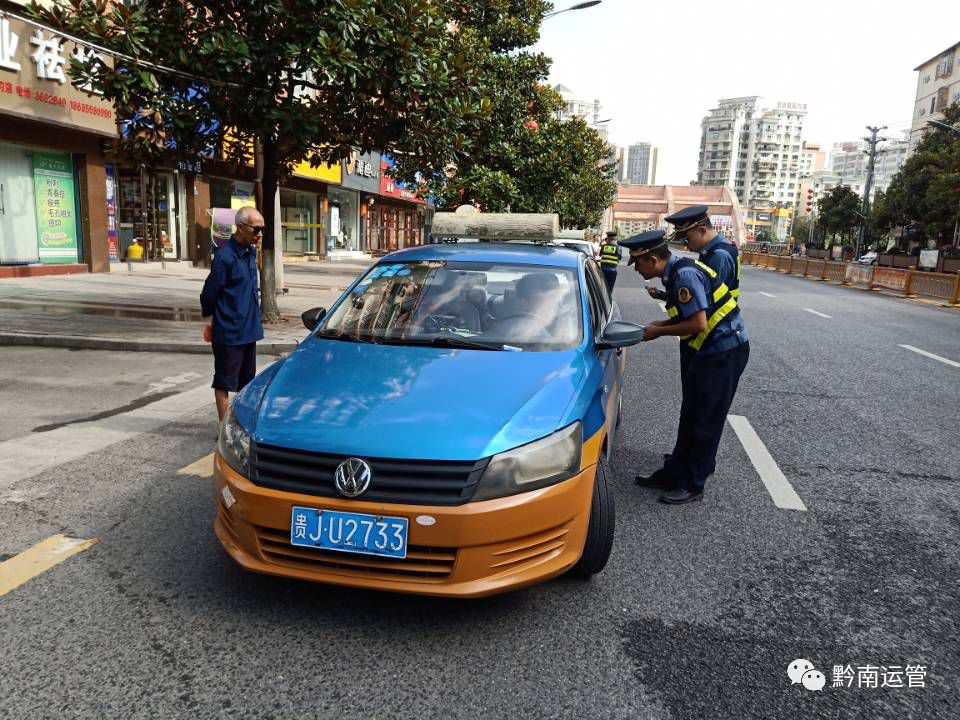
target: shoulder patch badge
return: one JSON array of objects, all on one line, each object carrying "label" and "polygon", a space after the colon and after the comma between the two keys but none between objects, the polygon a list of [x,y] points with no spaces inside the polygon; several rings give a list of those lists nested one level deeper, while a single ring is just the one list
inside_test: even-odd
[{"label": "shoulder patch badge", "polygon": [[690,290],[686,287],[680,287],[678,291],[678,298],[681,303],[685,303],[690,302],[692,298],[692,294]]}]

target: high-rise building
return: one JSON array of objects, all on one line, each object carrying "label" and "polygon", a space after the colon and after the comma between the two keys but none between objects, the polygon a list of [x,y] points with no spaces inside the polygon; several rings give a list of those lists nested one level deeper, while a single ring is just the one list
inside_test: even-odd
[{"label": "high-rise building", "polygon": [[960,100],[960,41],[914,69],[918,73],[917,90],[913,112],[913,117],[909,141],[909,151],[912,152],[921,138],[929,120],[943,120],[943,109]]},{"label": "high-rise building", "polygon": [[803,145],[803,126],[808,107],[801,103],[772,101],[756,96],[721,99],[702,121],[702,133],[697,181],[698,185],[727,185],[733,188],[741,203],[750,208],[792,208],[796,199],[797,185],[801,169],[801,152]]},{"label": "high-rise building", "polygon": [[626,157],[625,181],[632,184],[644,184],[655,185],[658,152],[658,148],[649,143],[639,142],[629,146]]},{"label": "high-rise building", "polygon": [[[866,184],[869,161],[868,151],[869,145],[865,140],[835,143],[830,158],[830,171],[841,179],[839,184],[847,185],[861,196]],[[908,141],[889,140],[879,145],[876,157],[871,195],[871,201],[877,191],[886,191],[894,177],[906,160],[908,152]]]}]

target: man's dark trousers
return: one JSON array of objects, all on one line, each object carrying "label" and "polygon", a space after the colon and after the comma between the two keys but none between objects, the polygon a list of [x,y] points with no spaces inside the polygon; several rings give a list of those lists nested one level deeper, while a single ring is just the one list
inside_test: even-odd
[{"label": "man's dark trousers", "polygon": [[717,451],[728,412],[731,405],[741,376],[749,359],[749,342],[720,353],[703,355],[681,346],[682,400],[676,443],[672,454],[665,464],[665,468],[673,480],[673,487],[696,493],[702,492],[707,478],[714,472]]},{"label": "man's dark trousers", "polygon": [[612,298],[614,286],[617,278],[617,268],[610,266],[601,266],[602,271],[609,294]]}]

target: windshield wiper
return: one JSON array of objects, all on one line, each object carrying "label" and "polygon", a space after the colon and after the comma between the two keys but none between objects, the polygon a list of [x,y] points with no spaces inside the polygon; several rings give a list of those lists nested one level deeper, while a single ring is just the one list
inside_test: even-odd
[{"label": "windshield wiper", "polygon": [[429,337],[396,338],[386,337],[381,340],[385,344],[410,345],[470,349],[490,351],[503,351],[505,346],[501,343],[486,342],[470,339],[451,333]]},{"label": "windshield wiper", "polygon": [[345,332],[340,332],[335,334],[330,334],[320,333],[315,337],[326,339],[348,342],[363,343],[373,343],[373,340],[365,338]]}]

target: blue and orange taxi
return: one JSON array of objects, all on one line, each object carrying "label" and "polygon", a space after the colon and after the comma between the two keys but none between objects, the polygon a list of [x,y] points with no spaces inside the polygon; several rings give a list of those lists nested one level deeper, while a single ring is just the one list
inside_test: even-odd
[{"label": "blue and orange taxi", "polygon": [[216,534],[230,555],[248,570],[339,585],[444,596],[479,597],[522,587],[568,572],[586,578],[602,570],[612,552],[615,507],[604,470],[620,417],[625,348],[642,340],[643,327],[621,321],[594,260],[572,249],[528,244],[478,243],[427,245],[389,254],[358,277],[328,313],[320,307],[303,314],[311,334],[288,356],[270,366],[236,397],[221,429],[214,465],[217,503]]}]

